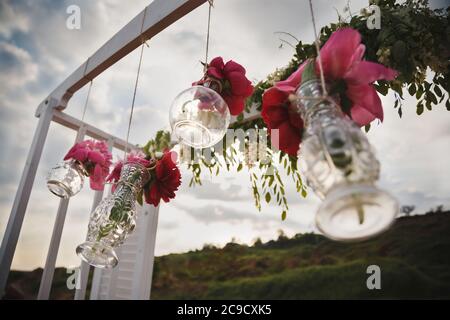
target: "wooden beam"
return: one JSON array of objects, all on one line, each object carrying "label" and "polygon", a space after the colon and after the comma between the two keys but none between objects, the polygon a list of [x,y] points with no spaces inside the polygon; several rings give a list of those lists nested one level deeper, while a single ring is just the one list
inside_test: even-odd
[{"label": "wooden beam", "polygon": [[[90,81],[121,59],[140,46],[144,40],[150,39],[187,14],[208,0],[155,0],[142,11],[100,48],[53,91],[46,100],[53,98],[59,101],[58,109],[64,109],[73,94],[79,90]],[[36,112],[36,117],[40,115],[44,103],[42,103]]]}]

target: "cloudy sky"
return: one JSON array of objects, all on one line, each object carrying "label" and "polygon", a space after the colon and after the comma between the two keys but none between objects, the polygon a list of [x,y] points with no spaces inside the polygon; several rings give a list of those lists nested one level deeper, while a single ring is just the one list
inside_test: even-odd
[{"label": "cloudy sky", "polygon": [[[0,149],[0,237],[4,232],[16,190],[37,122],[34,113],[36,107],[57,85],[151,1],[147,0],[122,1],[118,0],[64,0],[0,0]],[[206,243],[223,245],[234,237],[241,243],[250,243],[259,236],[264,240],[275,238],[280,228],[289,235],[313,230],[314,211],[319,202],[311,192],[305,200],[296,194],[293,185],[287,185],[290,208],[287,221],[281,222],[278,207],[264,206],[261,213],[254,209],[247,172],[225,172],[215,179],[205,174],[203,187],[188,188],[190,174],[184,170],[184,182],[175,201],[161,206],[156,248],[157,255],[200,248]],[[378,152],[382,167],[380,186],[391,191],[401,203],[416,205],[419,212],[439,204],[450,205],[450,172],[447,168],[450,161],[450,113],[441,105],[419,117],[415,113],[415,100],[406,97],[401,120],[393,108],[393,96],[384,97],[385,122],[373,126],[368,136]],[[277,68],[286,65],[293,53],[290,47],[279,48],[280,42],[274,31],[286,31],[308,43],[313,39],[307,0],[216,0],[212,18],[210,55],[236,60],[246,67],[250,79],[256,82]],[[151,40],[144,52],[143,66],[136,103],[136,109],[130,141],[143,145],[158,129],[168,129],[168,108],[176,94],[201,77],[202,67],[199,62],[204,56],[207,6],[203,5]],[[45,185],[45,176],[51,166],[60,161],[75,139],[75,133],[54,123],[49,132],[13,264],[14,268],[31,269],[44,264],[59,200],[49,193]],[[85,121],[119,137],[124,138],[138,60],[138,49],[97,78],[94,82]],[[73,248],[84,240],[89,215],[92,192],[86,187],[70,204],[57,265],[69,266],[79,264]],[[337,20],[335,8],[342,12],[347,1],[320,0],[315,2],[318,26]],[[66,29],[66,8],[73,3],[81,8],[81,30]],[[85,87],[74,96],[65,112],[80,118],[87,91]],[[367,1],[353,1],[349,3],[353,12],[367,5]],[[445,0],[433,4],[441,7]]]}]

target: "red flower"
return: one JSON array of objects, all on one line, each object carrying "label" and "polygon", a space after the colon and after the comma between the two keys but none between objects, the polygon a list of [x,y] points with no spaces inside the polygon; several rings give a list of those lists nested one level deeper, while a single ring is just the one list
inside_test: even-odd
[{"label": "red flower", "polygon": [[168,202],[175,197],[175,192],[181,184],[181,174],[174,160],[176,157],[176,152],[165,152],[162,158],[157,163],[149,188],[145,188],[144,192],[146,202],[155,206],[159,205],[161,198],[164,202]]},{"label": "red flower", "polygon": [[[333,33],[320,51],[324,75],[325,79],[330,86],[331,92],[339,95],[341,106],[344,112],[348,114],[358,125],[363,126],[377,118],[383,121],[383,111],[380,99],[372,83],[377,80],[392,80],[398,75],[397,71],[388,68],[380,64],[362,60],[366,48],[361,42],[361,37],[357,30],[349,28],[342,28]],[[281,122],[270,119],[271,112],[264,110],[276,107],[288,110],[289,104],[286,97],[290,94],[294,94],[296,89],[300,84],[303,71],[306,64],[306,60],[292,75],[285,80],[276,83],[274,87],[268,90],[263,97],[262,114],[266,114],[264,120],[270,129],[280,129],[280,150],[293,155],[297,155],[298,147],[294,149],[293,143],[298,141],[298,136],[291,132],[296,128],[292,124],[294,119],[292,115],[283,118]],[[286,110],[277,110],[277,115],[290,113]],[[317,60],[315,70],[319,76],[319,66]],[[282,93],[275,95],[270,90],[277,90]],[[289,126],[289,131],[285,128],[281,130],[282,126]],[[294,139],[291,144],[284,141]],[[274,97],[264,98],[267,94]]]},{"label": "red flower", "polygon": [[289,99],[290,92],[281,90],[276,87],[272,87],[264,93],[262,103],[263,107],[261,115],[268,127],[271,135],[272,145],[285,152],[296,157],[301,139],[303,126],[303,122],[299,114],[295,110],[296,106],[292,105]]},{"label": "red flower", "polygon": [[94,190],[103,190],[104,186],[105,180],[109,173],[109,168],[111,164],[112,156],[108,149],[107,144],[103,141],[86,140],[75,144],[69,151],[64,158],[65,161],[71,159],[79,161],[82,164],[89,175],[90,179],[90,187]]},{"label": "red flower", "polygon": [[253,91],[253,87],[250,81],[245,76],[246,72],[245,68],[239,64],[231,60],[224,64],[222,57],[216,57],[209,63],[205,77],[192,85],[201,85],[208,80],[207,77],[220,81],[222,89],[220,94],[228,105],[231,115],[238,115],[244,110],[246,98],[252,95]]}]

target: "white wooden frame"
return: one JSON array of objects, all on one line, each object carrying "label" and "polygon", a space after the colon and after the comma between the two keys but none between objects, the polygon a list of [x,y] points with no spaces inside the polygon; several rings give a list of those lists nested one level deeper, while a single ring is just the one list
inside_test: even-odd
[{"label": "white wooden frame", "polygon": [[[35,114],[39,119],[11,211],[0,249],[0,298],[4,293],[13,258],[36,174],[49,128],[52,121],[77,131],[77,141],[81,140],[86,136],[108,141],[110,148],[118,148],[123,150],[127,145],[124,141],[62,112],[66,107],[71,97],[86,84],[128,54],[141,45],[143,41],[151,38],[208,0],[155,0],[135,17],[89,58],[53,91],[38,107]],[[63,227],[67,210],[68,200],[61,200],[57,214],[38,296],[39,299],[48,299]],[[88,272],[89,268],[85,265],[81,270],[82,288],[76,291],[76,299],[84,299]],[[102,193],[96,193],[93,203],[93,208],[102,199]]]}]

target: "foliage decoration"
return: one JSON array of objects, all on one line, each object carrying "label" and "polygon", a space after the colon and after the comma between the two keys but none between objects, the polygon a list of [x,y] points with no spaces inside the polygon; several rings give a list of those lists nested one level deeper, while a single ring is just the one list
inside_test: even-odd
[{"label": "foliage decoration", "polygon": [[[379,80],[374,84],[376,91],[384,96],[393,91],[395,98],[394,106],[402,118],[404,94],[406,91],[417,99],[416,112],[419,115],[443,102],[450,112],[450,101],[449,97],[450,87],[450,38],[449,15],[450,8],[433,10],[429,8],[428,0],[407,0],[402,2],[393,0],[370,0],[369,5],[376,4],[381,10],[381,29],[368,29],[368,20],[372,14],[369,7],[356,14],[351,14],[346,18],[339,14],[338,21],[322,28],[319,37],[322,46],[334,31],[346,27],[351,27],[360,33],[365,47],[364,60],[379,63],[389,68],[399,71],[398,77],[393,81]],[[249,172],[251,185],[256,207],[260,210],[263,202],[276,203],[281,209],[281,218],[285,219],[289,208],[284,185],[284,176],[291,177],[296,186],[297,194],[306,197],[306,188],[297,169],[297,158],[281,151],[275,152],[270,149],[270,141],[267,141],[268,149],[261,155],[257,152],[256,161],[238,161],[247,158],[250,150],[260,150],[261,137],[268,131],[266,125],[260,116],[245,117],[246,114],[261,112],[263,93],[277,82],[287,79],[303,63],[308,59],[315,58],[316,54],[315,45],[297,41],[293,57],[286,67],[277,69],[265,79],[255,84],[253,94],[246,100],[244,112],[238,115],[235,122],[231,124],[230,129],[241,130],[245,138],[243,145],[239,145],[235,138],[225,137],[222,143],[210,149],[198,150],[182,147],[182,156],[187,162],[188,168],[193,172],[189,186],[201,185],[201,172],[205,169],[216,176],[221,169],[241,171],[245,165]],[[258,139],[254,140],[248,132],[259,131]],[[156,144],[162,142],[152,142],[147,148],[146,154]],[[161,134],[157,140],[163,139]],[[370,123],[365,129],[370,129]]]}]

